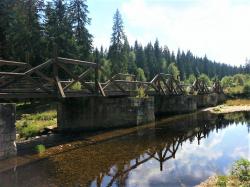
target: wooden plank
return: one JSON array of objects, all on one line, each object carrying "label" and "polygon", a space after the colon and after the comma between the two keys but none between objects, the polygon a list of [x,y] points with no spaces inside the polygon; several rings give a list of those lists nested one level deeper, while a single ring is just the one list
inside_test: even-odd
[{"label": "wooden plank", "polygon": [[24,76],[24,73],[20,73],[8,72],[0,72],[0,76]]},{"label": "wooden plank", "polygon": [[93,62],[83,61],[72,59],[65,58],[59,57],[57,57],[58,60],[64,63],[71,64],[79,65],[83,65],[92,67],[96,67],[97,65],[97,64]]},{"label": "wooden plank", "polygon": [[6,65],[11,66],[28,66],[28,64],[23,62],[10,61],[4,60],[0,60],[0,66]]},{"label": "wooden plank", "polygon": [[33,84],[37,86],[41,89],[48,93],[49,95],[51,92],[51,91],[42,85],[39,81],[35,80],[31,77],[29,75],[25,75],[26,78],[30,80]]}]

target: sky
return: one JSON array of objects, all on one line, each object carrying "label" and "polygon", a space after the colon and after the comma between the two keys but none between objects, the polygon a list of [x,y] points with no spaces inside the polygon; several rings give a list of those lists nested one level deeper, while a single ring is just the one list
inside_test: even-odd
[{"label": "sky", "polygon": [[185,51],[190,50],[194,55],[202,57],[205,55],[211,60],[238,66],[245,63],[246,58],[250,59],[250,0],[88,0],[87,3],[89,11],[89,17],[92,19],[89,28],[90,33],[94,36],[94,46],[99,48],[102,44],[105,48],[109,46],[113,22],[113,15],[118,8],[123,18],[125,32],[131,45],[137,40],[144,45],[151,41],[153,43],[157,38],[162,46],[167,45],[170,50],[177,51],[178,48]]}]

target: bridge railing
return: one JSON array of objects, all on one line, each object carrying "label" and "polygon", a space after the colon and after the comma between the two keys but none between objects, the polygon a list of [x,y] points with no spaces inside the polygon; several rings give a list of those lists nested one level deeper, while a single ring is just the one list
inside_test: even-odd
[{"label": "bridge railing", "polygon": [[[31,67],[28,63],[0,60],[0,68],[5,67],[6,71],[0,71],[0,98],[17,97],[31,98],[40,97],[57,97],[61,98],[70,97],[78,97],[92,95],[100,95],[105,96],[120,95],[135,96],[138,92],[138,88],[143,88],[146,95],[180,95],[185,94],[185,86],[178,80],[170,74],[159,73],[150,81],[137,81],[135,75],[119,73],[111,76],[97,63],[59,57],[55,57],[35,67]],[[214,92],[221,93],[222,91],[219,81],[215,82],[212,90],[210,90],[204,81],[197,79],[191,87],[191,91],[195,91],[199,94]],[[99,74],[102,73],[108,80],[104,82],[99,82]],[[80,83],[80,88],[74,90],[74,85]]]}]

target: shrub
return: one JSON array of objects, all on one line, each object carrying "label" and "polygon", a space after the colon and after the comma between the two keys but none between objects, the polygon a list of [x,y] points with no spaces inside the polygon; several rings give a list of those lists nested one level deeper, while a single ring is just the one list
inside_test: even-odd
[{"label": "shrub", "polygon": [[218,176],[217,182],[216,185],[218,185],[220,187],[226,187],[227,186],[227,182],[228,180],[227,176]]},{"label": "shrub", "polygon": [[139,87],[137,90],[137,96],[135,97],[140,98],[146,98],[147,97],[145,91],[146,90],[142,87]]},{"label": "shrub", "polygon": [[79,81],[77,82],[71,86],[71,89],[74,90],[78,91],[82,89],[82,86],[80,82]]},{"label": "shrub", "polygon": [[231,171],[231,175],[232,175],[238,178],[239,180],[244,182],[245,181],[249,181],[250,179],[250,161],[249,161],[246,159],[239,159],[241,160],[237,160],[233,165]]},{"label": "shrub", "polygon": [[44,145],[40,144],[36,146],[35,149],[37,152],[37,153],[41,154],[41,153],[45,152],[46,148]]},{"label": "shrub", "polygon": [[243,93],[248,94],[246,95],[250,95],[250,84],[245,84],[243,88]]}]

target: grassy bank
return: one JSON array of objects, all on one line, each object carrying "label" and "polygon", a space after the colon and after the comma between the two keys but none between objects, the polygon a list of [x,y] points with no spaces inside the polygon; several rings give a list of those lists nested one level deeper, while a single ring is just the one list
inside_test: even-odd
[{"label": "grassy bank", "polygon": [[28,138],[43,134],[45,129],[47,128],[51,129],[56,127],[57,125],[57,116],[56,107],[54,103],[50,104],[39,104],[41,103],[36,104],[32,104],[28,103],[28,104],[17,105],[17,117],[16,126],[18,137],[18,139],[28,139]]}]

